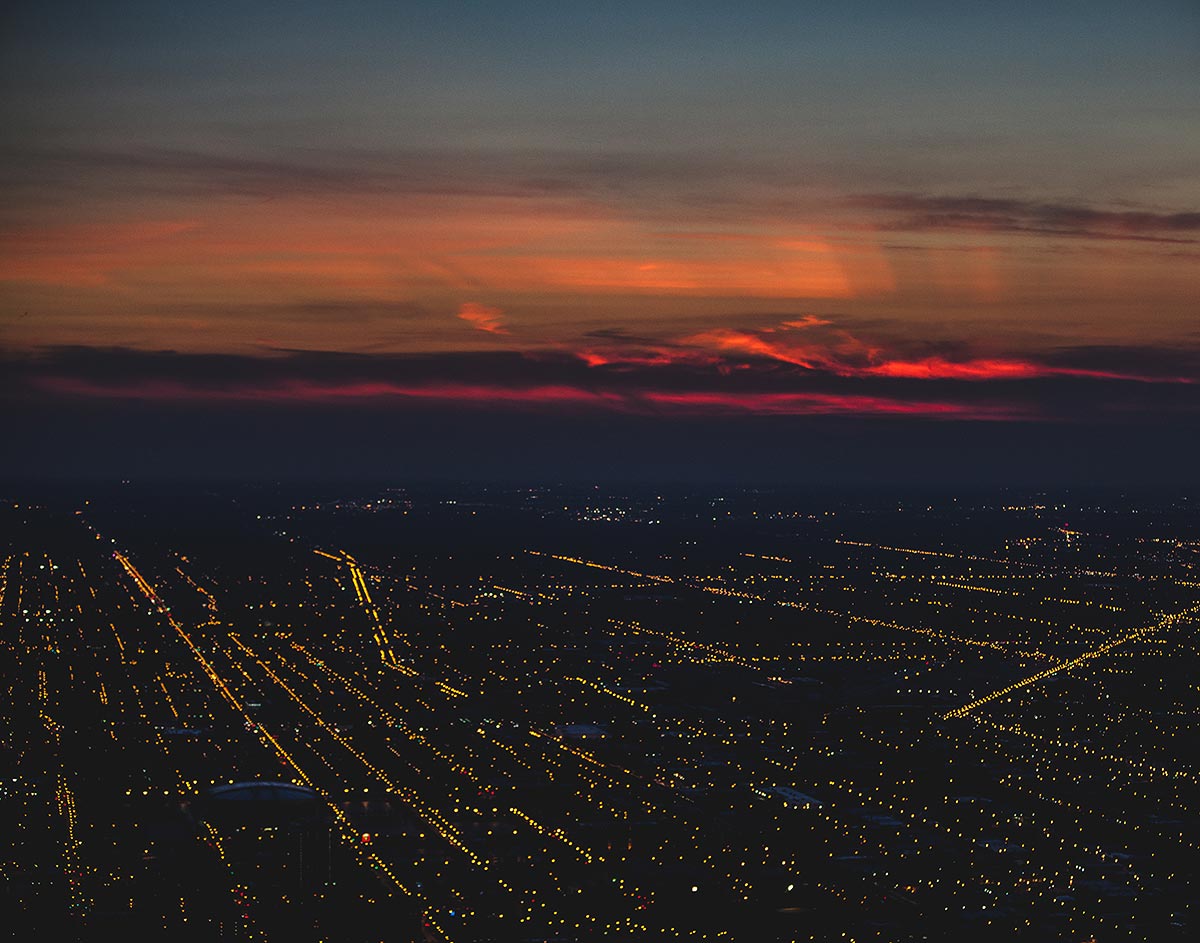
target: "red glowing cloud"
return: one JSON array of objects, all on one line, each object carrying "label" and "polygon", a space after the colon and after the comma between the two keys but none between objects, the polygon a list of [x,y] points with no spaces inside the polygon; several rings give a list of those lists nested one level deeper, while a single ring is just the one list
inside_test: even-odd
[{"label": "red glowing cloud", "polygon": [[787,320],[776,326],[752,330],[718,328],[684,338],[682,344],[734,355],[741,355],[777,361],[812,370],[821,370],[840,375],[855,373],[860,365],[877,357],[878,350],[846,331],[832,328],[829,320],[808,315],[798,319]]},{"label": "red glowing cloud", "polygon": [[273,403],[327,403],[388,398],[470,404],[482,406],[511,404],[542,405],[582,404],[587,405],[621,405],[624,397],[563,385],[540,385],[525,387],[447,382],[422,384],[406,384],[378,381],[323,383],[306,380],[288,380],[270,384],[228,385],[218,389],[204,388],[176,381],[156,380],[116,384],[103,384],[70,378],[54,377],[40,381],[38,385],[47,392],[80,397],[140,400],[223,401],[249,401]]},{"label": "red glowing cloud", "polygon": [[601,349],[587,348],[570,352],[590,367],[608,367],[618,370],[642,367],[665,367],[682,365],[714,367],[721,364],[720,356],[709,351],[688,349],[684,347],[663,345],[639,348],[605,348]]},{"label": "red glowing cloud", "polygon": [[[478,410],[595,410],[648,415],[850,415],[992,420],[1023,420],[1092,414],[1097,408],[1120,412],[1194,411],[1198,354],[1184,349],[1168,355],[1154,349],[1061,348],[1039,356],[1029,353],[981,356],[966,351],[915,356],[902,345],[863,339],[827,319],[809,315],[780,320],[761,328],[715,328],[676,338],[634,335],[612,327],[589,332],[578,346],[482,350],[403,355],[292,351],[265,356],[148,352],[127,348],[56,348],[5,362],[11,388],[31,397],[294,404],[385,402]],[[458,316],[486,334],[507,334],[500,310],[468,302]],[[1138,365],[1138,370],[1116,371],[1112,364]]]},{"label": "red glowing cloud", "polygon": [[468,302],[461,305],[457,317],[471,324],[477,329],[484,332],[493,334],[504,335],[510,333],[504,324],[503,313],[500,309],[472,302]]},{"label": "red glowing cloud", "polygon": [[969,360],[956,362],[940,357],[929,357],[918,360],[890,360],[872,366],[863,371],[869,375],[921,379],[987,380],[1002,379],[1017,379],[1049,375],[1055,371],[1030,361],[998,358]]},{"label": "red glowing cloud", "polygon": [[[888,353],[885,344],[863,340],[846,330],[833,327],[829,320],[810,315],[769,327],[753,329],[716,328],[682,338],[667,351],[661,362],[681,363],[706,354],[731,361],[726,366],[747,366],[735,362],[740,358],[767,360],[841,377],[882,377],[917,380],[997,381],[1055,377],[1069,377],[1156,382],[1192,383],[1194,379],[1186,376],[1143,375],[1133,371],[1117,371],[1048,363],[1033,357],[1001,356],[954,359],[937,355],[916,358]],[[585,357],[590,365],[613,362],[591,350]],[[654,363],[652,359],[642,359],[642,363]]]},{"label": "red glowing cloud", "polygon": [[633,413],[696,415],[742,414],[755,415],[870,415],[992,420],[1020,418],[1023,412],[1008,406],[993,406],[924,400],[912,401],[874,395],[782,392],[628,390],[618,391],[545,384],[523,387],[460,383],[405,384],[384,382],[353,382],[334,384],[295,380],[269,385],[230,386],[219,389],[204,389],[173,381],[160,380],[112,385],[58,377],[46,378],[38,386],[54,394],[95,398],[168,401],[248,401],[284,404],[311,404],[392,399],[474,407],[517,407],[534,408],[589,407]]}]

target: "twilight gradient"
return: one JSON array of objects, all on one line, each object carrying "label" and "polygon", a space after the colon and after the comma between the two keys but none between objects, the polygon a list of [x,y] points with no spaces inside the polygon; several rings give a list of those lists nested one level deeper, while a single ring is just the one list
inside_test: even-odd
[{"label": "twilight gradient", "polygon": [[1195,427],[1200,356],[1200,9],[1189,0],[1097,1],[1082,3],[398,3],[13,3],[3,13],[0,173],[0,334],[9,406],[123,410],[138,399],[234,409],[250,401],[289,411],[329,403],[406,411],[440,408],[661,416],[876,416],[997,423],[1168,422],[1174,436]]}]

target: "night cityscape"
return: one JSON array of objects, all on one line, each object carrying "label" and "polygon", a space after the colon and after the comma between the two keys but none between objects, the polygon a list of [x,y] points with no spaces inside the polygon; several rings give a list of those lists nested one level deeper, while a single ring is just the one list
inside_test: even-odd
[{"label": "night cityscape", "polygon": [[1200,513],[1186,498],[1123,507],[1046,494],[861,500],[752,490],[674,492],[602,487],[232,488],[181,494],[123,484],[80,499],[4,506],[5,781],[0,799],[12,838],[3,865],[6,909],[58,939],[575,940],[633,937],[707,940],[1190,939],[1197,928],[1197,621],[1200,616]]},{"label": "night cityscape", "polygon": [[1200,10],[1197,0],[742,0],[254,0],[9,0],[0,10],[0,937],[27,943],[582,943],[613,940],[709,943],[1177,943],[1200,939]]}]

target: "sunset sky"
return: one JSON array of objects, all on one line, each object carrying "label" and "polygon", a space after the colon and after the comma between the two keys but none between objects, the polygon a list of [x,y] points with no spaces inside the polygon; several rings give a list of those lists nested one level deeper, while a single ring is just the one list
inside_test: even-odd
[{"label": "sunset sky", "polygon": [[[13,3],[0,14],[3,136],[0,140],[0,395],[23,441],[13,473],[61,473],[72,443],[86,443],[96,472],[305,473],[313,437],[341,450],[350,428],[369,437],[358,460],[312,460],[312,473],[477,473],[672,474],[709,463],[719,479],[736,444],[752,462],[805,462],[804,437],[826,443],[822,468],[834,477],[886,445],[885,459],[935,469],[957,441],[976,443],[976,472],[998,448],[1014,466],[1036,461],[1078,479],[1107,451],[1149,450],[1160,477],[1121,454],[1113,480],[1187,480],[1174,464],[1196,458],[1200,402],[1200,8],[1193,0],[1128,2],[556,3],[293,3]],[[507,442],[536,438],[527,460]],[[632,441],[627,459],[614,463],[610,450]],[[478,445],[472,462],[444,457]]]}]

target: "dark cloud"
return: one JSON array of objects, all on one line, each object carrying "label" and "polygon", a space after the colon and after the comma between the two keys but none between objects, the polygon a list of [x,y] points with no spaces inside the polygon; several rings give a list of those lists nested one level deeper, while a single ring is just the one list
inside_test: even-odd
[{"label": "dark cloud", "polygon": [[[737,232],[683,232],[680,227],[714,223],[792,223],[810,217],[838,228],[837,216],[847,210],[882,216],[881,229],[896,232],[991,232],[1188,245],[1200,244],[1200,212],[1100,207],[1072,203],[975,196],[950,196],[916,193],[866,193],[831,202],[826,187],[814,189],[812,182],[795,171],[768,160],[753,161],[726,154],[703,156],[681,153],[612,153],[587,156],[545,149],[389,150],[261,147],[253,153],[209,151],[144,146],[125,149],[12,146],[0,148],[0,191],[5,193],[12,213],[74,194],[102,199],[130,193],[201,197],[224,196],[267,200],[290,197],[326,199],[415,195],[444,198],[505,198],[617,206],[630,218],[655,218],[661,227],[663,211],[669,207],[673,226],[655,232],[659,239],[738,239]],[[852,230],[862,227],[863,220],[851,217],[843,220]]]},{"label": "dark cloud", "polygon": [[662,343],[661,339],[646,335],[639,335],[620,327],[610,327],[597,329],[586,332],[583,336],[588,339],[594,339],[603,341],[607,343],[623,345],[628,344],[633,345],[652,346]]},{"label": "dark cloud", "polygon": [[[867,375],[843,376],[761,358],[593,366],[570,352],[495,352],[406,355],[294,351],[265,356],[65,347],[30,354],[0,353],[0,401],[12,443],[0,476],[220,478],[453,478],[543,480],[656,480],[886,486],[1052,485],[1192,486],[1200,448],[1200,384],[1112,379],[1094,372],[991,380]],[[1196,362],[1195,352],[1080,347],[1058,349],[1047,356],[1067,370],[1099,371],[1114,362],[1166,378]]]},{"label": "dark cloud", "polygon": [[1145,241],[1188,244],[1200,241],[1190,235],[1200,233],[1200,212],[1163,212],[1103,209],[1083,205],[968,196],[954,197],[913,194],[871,194],[853,197],[848,202],[853,206],[892,214],[884,228],[896,231],[972,231],[1021,233],[1101,239]]},{"label": "dark cloud", "polygon": [[1172,348],[1120,345],[1077,345],[1059,347],[1049,352],[1044,359],[1050,365],[1067,368],[1138,375],[1146,378],[1168,380],[1183,379],[1200,384],[1200,347],[1181,346]]},{"label": "dark cloud", "polygon": [[[646,414],[723,414],[832,413],[997,419],[1097,421],[1105,417],[1140,417],[1153,422],[1169,416],[1200,415],[1200,359],[1195,351],[1089,347],[1057,349],[1040,361],[1006,359],[951,360],[944,357],[889,361],[853,370],[815,369],[736,348],[709,361],[685,357],[600,362],[566,351],[389,354],[293,351],[264,356],[61,346],[31,354],[10,353],[2,358],[4,397],[14,409],[45,401],[84,403],[107,400],[254,403],[289,405],[389,403],[398,411],[443,408],[471,411],[628,412]],[[1124,368],[1120,375],[1108,371],[1115,364]],[[1135,364],[1144,376],[1128,375]]]}]

